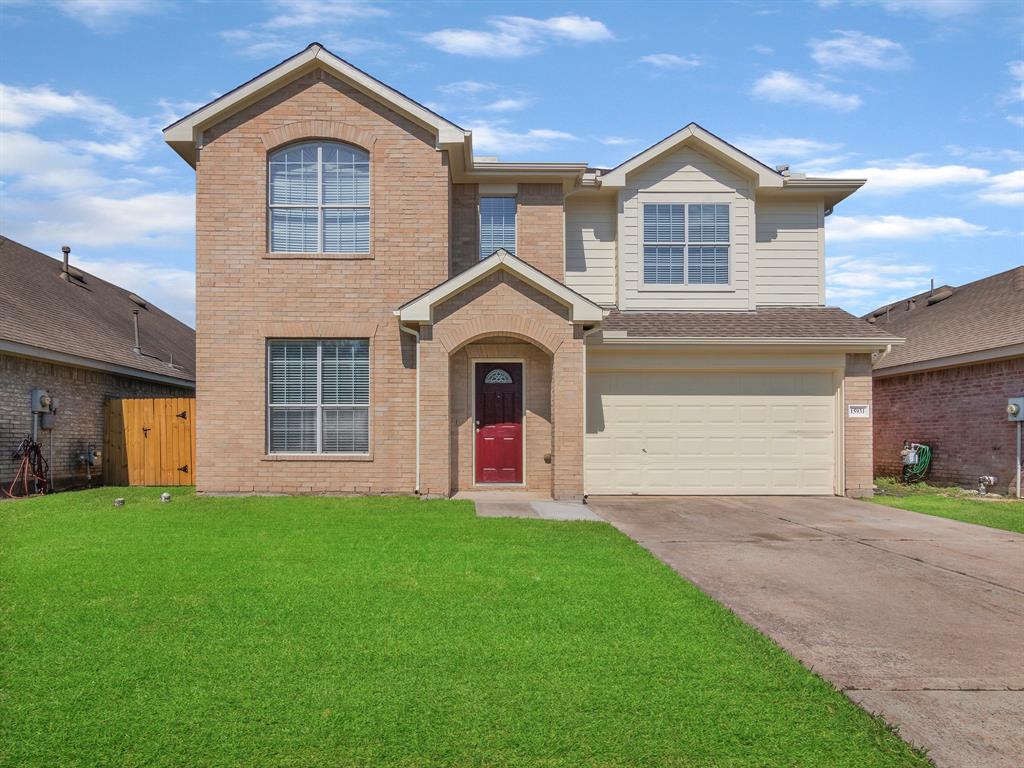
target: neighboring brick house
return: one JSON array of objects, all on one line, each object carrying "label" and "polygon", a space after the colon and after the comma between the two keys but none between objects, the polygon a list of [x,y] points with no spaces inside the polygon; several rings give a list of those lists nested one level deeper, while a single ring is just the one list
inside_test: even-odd
[{"label": "neighboring brick house", "polygon": [[1006,419],[1007,398],[1024,396],[1024,266],[957,287],[945,286],[882,307],[864,317],[877,327],[906,338],[906,343],[880,359],[874,366],[874,467],[877,476],[898,476],[902,470],[900,452],[904,439],[927,444],[933,449],[929,482],[977,487],[979,476],[996,476],[998,489],[1005,491],[1016,483],[1015,425]]},{"label": "neighboring brick house", "polygon": [[[102,462],[87,468],[79,459],[92,446],[103,452],[105,400],[112,398],[192,396],[195,386],[195,331],[138,296],[78,269],[38,252],[0,235],[0,483],[7,487],[19,465],[11,453],[32,430],[31,391],[40,387],[60,401],[52,430],[38,431],[43,456],[52,456],[51,467],[55,489],[84,485],[90,472],[94,483],[102,483]],[[135,351],[134,312],[138,312],[140,351]]]},{"label": "neighboring brick house", "polygon": [[771,169],[693,123],[612,170],[577,163],[507,163],[472,156],[472,134],[314,44],[165,129],[165,141],[196,170],[198,400],[197,487],[200,492],[413,493],[444,496],[471,490],[514,490],[561,499],[612,493],[739,493],[870,494],[871,418],[846,418],[847,405],[870,405],[870,355],[900,340],[837,309],[824,307],[824,217],[864,181],[808,178]]}]

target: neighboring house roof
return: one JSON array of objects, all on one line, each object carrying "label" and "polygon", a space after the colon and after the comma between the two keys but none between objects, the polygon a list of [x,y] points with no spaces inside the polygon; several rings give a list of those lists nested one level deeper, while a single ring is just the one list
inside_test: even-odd
[{"label": "neighboring house roof", "polygon": [[603,343],[654,342],[710,344],[797,344],[854,346],[881,349],[892,344],[899,344],[901,339],[838,308],[830,307],[766,307],[751,311],[742,312],[686,311],[626,311],[612,310],[602,325]]},{"label": "neighboring house roof", "polygon": [[433,318],[433,308],[444,301],[478,282],[498,270],[506,271],[569,308],[571,321],[576,323],[601,322],[605,312],[601,307],[575,291],[503,249],[499,249],[488,257],[395,310],[402,322],[414,322],[431,323]]},{"label": "neighboring house roof", "polygon": [[906,344],[894,350],[876,365],[876,371],[891,374],[907,371],[963,364],[1001,357],[1024,355],[1024,265],[957,287],[943,286],[879,308],[863,316],[877,328],[905,337]]},{"label": "neighboring house roof", "polygon": [[[73,267],[71,278],[64,280],[62,262],[0,235],[0,350],[12,353],[188,387],[195,385],[195,331],[160,309],[126,290]],[[133,310],[139,310],[140,343],[142,354],[134,352]]]}]

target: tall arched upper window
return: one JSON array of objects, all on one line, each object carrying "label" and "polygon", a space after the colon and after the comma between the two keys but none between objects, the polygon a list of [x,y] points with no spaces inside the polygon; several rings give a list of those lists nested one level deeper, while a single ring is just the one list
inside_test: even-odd
[{"label": "tall arched upper window", "polygon": [[340,253],[369,253],[369,154],[357,147],[333,142],[311,142],[286,147],[271,154],[269,160],[269,207],[270,251],[275,252]]}]

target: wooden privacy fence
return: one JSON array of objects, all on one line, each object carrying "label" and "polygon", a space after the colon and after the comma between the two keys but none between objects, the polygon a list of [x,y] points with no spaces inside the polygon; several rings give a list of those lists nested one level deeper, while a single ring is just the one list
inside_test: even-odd
[{"label": "wooden privacy fence", "polygon": [[104,482],[109,485],[194,485],[195,431],[195,398],[149,398],[144,399],[112,399],[107,401],[105,420],[105,451],[103,456]]}]

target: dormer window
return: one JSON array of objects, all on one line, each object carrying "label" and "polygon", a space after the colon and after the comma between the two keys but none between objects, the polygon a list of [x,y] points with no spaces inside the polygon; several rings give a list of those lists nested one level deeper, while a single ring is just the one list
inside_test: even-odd
[{"label": "dormer window", "polygon": [[269,159],[268,181],[269,191],[269,242],[271,252],[329,253],[334,254],[366,254],[370,251],[369,236],[370,203],[369,186],[369,154],[356,147],[336,142],[310,142],[286,147],[272,154]]},{"label": "dormer window", "polygon": [[730,213],[728,204],[690,204],[656,203],[643,205],[643,265],[644,283],[650,285],[724,285],[729,283]]},{"label": "dormer window", "polygon": [[504,249],[514,256],[516,247],[516,212],[517,202],[515,197],[506,196],[502,197],[480,197],[480,259],[486,258],[499,249]]}]

